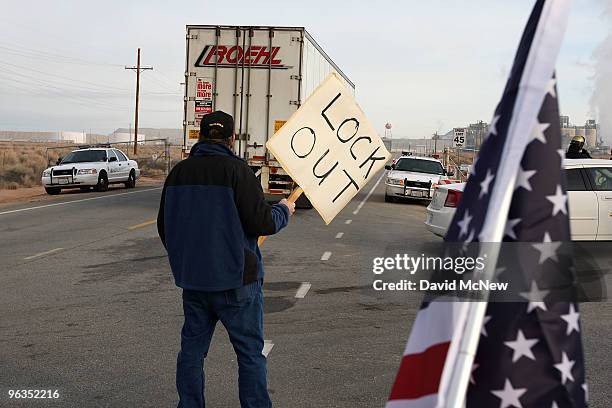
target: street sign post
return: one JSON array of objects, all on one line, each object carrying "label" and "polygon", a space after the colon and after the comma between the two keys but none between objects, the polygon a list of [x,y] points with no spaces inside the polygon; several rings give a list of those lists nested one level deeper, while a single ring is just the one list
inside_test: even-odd
[{"label": "street sign post", "polygon": [[467,133],[465,128],[453,128],[453,145],[456,151],[456,172],[460,171],[459,170],[460,162],[460,151],[464,146],[466,142],[466,135]]}]

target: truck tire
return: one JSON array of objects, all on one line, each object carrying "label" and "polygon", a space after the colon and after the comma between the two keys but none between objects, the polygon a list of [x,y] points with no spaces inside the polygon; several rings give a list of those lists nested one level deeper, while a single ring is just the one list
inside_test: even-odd
[{"label": "truck tire", "polygon": [[61,193],[61,188],[55,187],[45,187],[45,190],[47,194],[52,195],[57,195]]},{"label": "truck tire", "polygon": [[391,196],[385,194],[385,202],[395,202],[395,198]]},{"label": "truck tire", "polygon": [[301,209],[312,209],[313,205],[305,194],[303,194],[295,201],[296,208]]},{"label": "truck tire", "polygon": [[99,176],[97,185],[95,187],[95,191],[100,192],[104,192],[108,190],[108,180],[107,176],[105,172],[101,172]]}]

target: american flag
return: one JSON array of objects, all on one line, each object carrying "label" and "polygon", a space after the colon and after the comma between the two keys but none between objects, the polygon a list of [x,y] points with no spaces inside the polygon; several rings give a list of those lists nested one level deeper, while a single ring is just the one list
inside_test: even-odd
[{"label": "american flag", "polygon": [[[526,301],[509,303],[491,302],[486,306],[476,353],[469,378],[461,379],[467,384],[466,407],[532,407],[545,408],[586,407],[588,395],[584,371],[578,307],[571,301],[549,302],[540,272],[560,269],[557,253],[562,242],[570,241],[567,199],[562,163],[563,158],[554,64],[566,24],[569,0],[538,0],[535,5],[522,37],[510,77],[490,125],[489,134],[482,146],[445,240],[449,242],[529,242],[530,252],[524,252],[523,268],[534,273],[528,276],[530,282],[521,295]],[[466,303],[435,301],[423,304],[416,318],[386,408],[422,408],[451,406],[445,399],[451,355],[455,353],[453,345],[463,333],[458,322]]]}]

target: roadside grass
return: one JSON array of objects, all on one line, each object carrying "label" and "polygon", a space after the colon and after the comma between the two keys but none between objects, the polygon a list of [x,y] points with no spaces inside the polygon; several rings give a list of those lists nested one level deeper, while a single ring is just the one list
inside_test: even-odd
[{"label": "roadside grass", "polygon": [[14,189],[22,187],[32,187],[36,185],[40,185],[40,179],[42,172],[46,167],[46,147],[42,144],[32,143],[5,142],[7,143],[0,143],[0,189]]}]

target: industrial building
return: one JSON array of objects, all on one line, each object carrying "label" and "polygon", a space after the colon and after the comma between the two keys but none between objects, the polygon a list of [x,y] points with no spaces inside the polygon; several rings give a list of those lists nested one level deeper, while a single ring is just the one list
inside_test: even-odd
[{"label": "industrial building", "polygon": [[562,139],[563,146],[567,146],[573,137],[578,136],[583,136],[585,139],[585,147],[590,150],[594,149],[602,143],[599,136],[599,126],[596,121],[591,119],[586,121],[584,125],[578,126],[572,125],[569,116],[560,116],[560,120]]},{"label": "industrial building", "polygon": [[415,138],[395,138],[391,140],[384,140],[386,146],[396,152],[403,151],[409,151],[418,155],[429,155],[434,153],[434,151],[441,152],[446,148],[451,148],[453,143],[452,138],[445,138],[446,135],[440,136],[434,137],[417,139]]},{"label": "industrial building", "polygon": [[[165,128],[139,128],[138,135],[138,142],[154,141],[158,141],[162,139],[167,139],[170,144],[181,144],[183,141],[183,129]],[[108,135],[100,137],[99,140],[91,140],[90,143],[105,143],[128,143],[133,142],[134,136],[134,129],[126,128],[119,128]]]},{"label": "industrial building", "polygon": [[[444,134],[435,134],[431,137],[416,139],[418,138],[396,138],[390,141],[393,151],[409,151],[416,154],[425,155],[429,155],[435,152],[440,153],[447,149],[453,149],[454,127]],[[473,150],[475,145],[478,148],[488,133],[489,123],[480,121],[463,127],[466,131],[466,141],[463,147],[466,150]]]},{"label": "industrial building", "polygon": [[[60,131],[56,132],[48,131],[0,131],[0,141],[17,142],[48,143],[79,144],[108,143],[128,143],[133,142],[134,136],[134,130],[127,128],[119,128],[108,134],[97,134],[80,131]],[[158,129],[154,128],[140,128],[138,134],[138,140],[142,143],[153,140],[166,139],[172,144],[178,144],[182,143],[183,137],[183,133],[182,129],[163,128]]]},{"label": "industrial building", "polygon": [[88,141],[88,136],[86,132],[63,131],[55,132],[51,132],[11,131],[0,131],[0,141],[36,142],[56,142],[80,144]]}]

